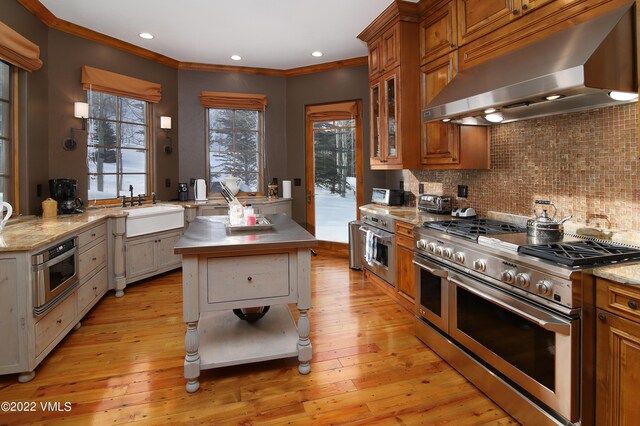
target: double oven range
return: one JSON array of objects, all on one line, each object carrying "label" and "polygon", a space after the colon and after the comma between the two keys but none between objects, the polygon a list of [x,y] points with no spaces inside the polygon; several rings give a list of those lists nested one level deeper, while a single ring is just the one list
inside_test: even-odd
[{"label": "double oven range", "polygon": [[525,229],[507,223],[482,219],[465,219],[427,222],[415,228],[416,314],[416,335],[519,421],[525,424],[590,424],[593,417],[593,306],[589,296],[590,268],[609,263],[640,259],[640,249],[601,242],[568,237],[556,243],[531,245]]}]

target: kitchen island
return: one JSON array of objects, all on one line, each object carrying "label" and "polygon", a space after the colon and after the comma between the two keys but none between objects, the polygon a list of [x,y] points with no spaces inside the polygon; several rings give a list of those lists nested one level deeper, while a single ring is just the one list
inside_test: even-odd
[{"label": "kitchen island", "polygon": [[[187,380],[186,391],[193,392],[198,391],[200,370],[206,369],[297,356],[301,375],[310,372],[309,362],[313,356],[309,337],[310,325],[307,313],[311,306],[310,248],[316,246],[317,240],[285,214],[272,214],[265,217],[274,225],[268,230],[229,230],[225,224],[225,216],[196,217],[176,245],[174,252],[182,255],[183,272],[183,319],[186,324],[184,375]],[[234,315],[233,310],[259,307],[270,306],[270,310],[264,317],[253,323],[241,320]],[[289,303],[296,303],[299,314],[297,329],[288,307]]]}]

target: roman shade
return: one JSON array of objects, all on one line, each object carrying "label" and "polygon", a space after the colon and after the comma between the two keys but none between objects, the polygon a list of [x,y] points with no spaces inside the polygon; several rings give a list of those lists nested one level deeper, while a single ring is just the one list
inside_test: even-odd
[{"label": "roman shade", "polygon": [[359,103],[356,101],[350,101],[333,104],[315,105],[306,106],[306,114],[309,119],[316,122],[340,120],[348,120],[360,115]]},{"label": "roman shade", "polygon": [[40,69],[44,63],[40,59],[40,50],[39,46],[24,37],[2,22],[0,22],[0,58],[14,65],[31,72]]},{"label": "roman shade", "polygon": [[127,97],[146,101],[156,103],[160,101],[162,88],[160,84],[147,81],[112,72],[87,66],[82,66],[82,76],[81,81],[85,90],[92,90],[119,96]]},{"label": "roman shade", "polygon": [[202,105],[206,108],[234,109],[247,110],[265,110],[267,103],[267,96],[260,94],[249,94],[235,93],[219,92],[201,91],[199,98]]}]

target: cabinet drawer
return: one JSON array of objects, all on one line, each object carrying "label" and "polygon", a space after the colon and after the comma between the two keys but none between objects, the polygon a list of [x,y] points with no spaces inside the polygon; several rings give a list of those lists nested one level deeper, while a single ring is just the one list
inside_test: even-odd
[{"label": "cabinet drawer", "polygon": [[598,278],[596,282],[597,289],[596,292],[596,305],[600,308],[619,315],[633,321],[640,322],[640,290],[627,286],[619,284],[603,279]]},{"label": "cabinet drawer", "polygon": [[106,265],[107,257],[107,245],[106,240],[102,240],[101,242],[79,255],[79,269],[78,278],[81,280],[89,275],[93,271]]},{"label": "cabinet drawer", "polygon": [[76,315],[76,292],[70,294],[67,298],[48,313],[35,324],[35,338],[36,356],[41,354],[72,322]]},{"label": "cabinet drawer", "polygon": [[92,228],[79,234],[78,239],[79,252],[82,253],[84,252],[92,246],[99,240],[104,238],[106,235],[106,224],[103,224]]},{"label": "cabinet drawer", "polygon": [[207,260],[207,300],[209,304],[244,300],[287,296],[290,294],[289,253],[278,253],[262,255],[219,258],[211,258]]},{"label": "cabinet drawer", "polygon": [[103,268],[87,281],[80,286],[77,291],[77,303],[78,311],[81,315],[88,307],[93,305],[95,300],[105,294],[108,288],[107,275],[107,268]]},{"label": "cabinet drawer", "polygon": [[409,238],[413,241],[414,235],[414,225],[412,224],[407,223],[399,221],[395,221],[395,234],[403,236]]}]

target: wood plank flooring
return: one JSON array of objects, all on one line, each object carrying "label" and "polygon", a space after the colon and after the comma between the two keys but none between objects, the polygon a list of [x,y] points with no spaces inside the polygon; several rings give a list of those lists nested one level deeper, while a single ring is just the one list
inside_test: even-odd
[{"label": "wood plank flooring", "polygon": [[[201,388],[196,394],[186,394],[183,370],[185,326],[181,318],[181,271],[176,271],[138,283],[126,289],[124,297],[117,299],[110,291],[84,319],[79,330],[71,332],[37,369],[35,380],[18,385],[16,375],[0,376],[0,401],[60,402],[62,411],[47,411],[0,413],[0,424],[114,425],[127,423],[152,424],[318,425],[345,424],[408,425],[412,424],[501,425],[517,423],[415,337],[411,315],[363,277],[362,273],[348,269],[347,259],[319,250],[319,256],[312,258],[313,306],[310,314],[314,355],[309,376],[298,374],[296,358],[204,371],[201,376]],[[64,411],[64,402],[71,402],[71,411]]]}]

